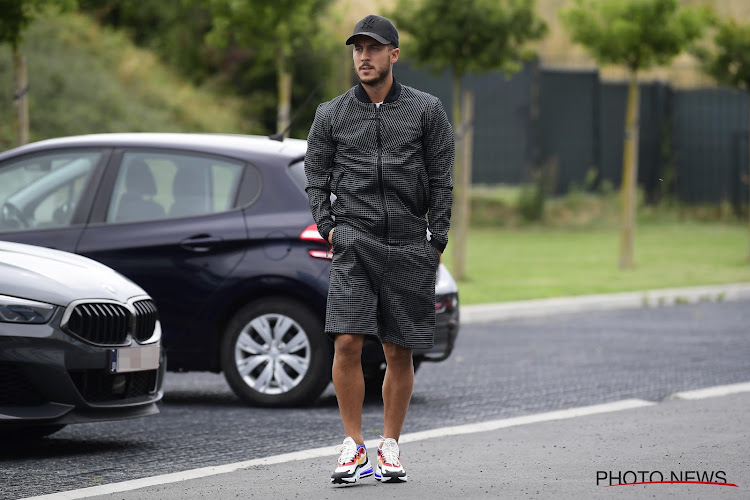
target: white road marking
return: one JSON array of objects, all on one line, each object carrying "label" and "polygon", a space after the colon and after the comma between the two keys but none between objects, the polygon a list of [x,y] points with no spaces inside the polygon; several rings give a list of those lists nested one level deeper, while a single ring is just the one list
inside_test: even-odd
[{"label": "white road marking", "polygon": [[744,392],[750,392],[750,382],[741,383],[712,387],[689,391],[678,392],[671,395],[670,399],[678,399],[693,400],[713,397],[722,396]]},{"label": "white road marking", "polygon": [[[209,467],[103,485],[27,498],[22,500],[71,500],[135,490],[141,488],[178,482],[232,472],[253,467],[336,455],[333,446],[327,446],[219,466]],[[629,399],[620,401],[578,408],[574,408],[531,415],[417,432],[402,435],[398,441],[404,443],[433,438],[489,431],[507,427],[573,418],[655,405],[644,400]],[[378,439],[366,441],[366,445],[371,448],[377,447],[379,443]]]},{"label": "white road marking", "polygon": [[[86,488],[26,498],[21,500],[71,500],[135,490],[147,487],[184,481],[233,472],[242,469],[308,459],[335,456],[334,446],[327,446],[213,467],[209,467]],[[436,429],[406,434],[402,435],[399,441],[403,443],[450,436],[490,431],[515,426],[546,422],[652,406],[658,404],[635,398],[615,402],[484,422]],[[675,399],[699,399],[745,392],[750,392],[750,382],[701,389],[675,393],[671,397]],[[379,440],[370,440],[365,443],[370,449],[378,446]]]}]

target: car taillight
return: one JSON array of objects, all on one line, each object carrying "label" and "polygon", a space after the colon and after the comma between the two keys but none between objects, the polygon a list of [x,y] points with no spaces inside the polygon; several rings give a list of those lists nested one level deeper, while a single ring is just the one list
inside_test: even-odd
[{"label": "car taillight", "polygon": [[441,313],[451,309],[457,306],[457,300],[455,296],[436,296],[435,313]]},{"label": "car taillight", "polygon": [[311,224],[300,234],[300,239],[304,241],[308,241],[325,244],[326,248],[325,250],[321,249],[312,249],[308,251],[309,255],[314,258],[332,260],[333,254],[331,245],[321,237],[315,224]]}]

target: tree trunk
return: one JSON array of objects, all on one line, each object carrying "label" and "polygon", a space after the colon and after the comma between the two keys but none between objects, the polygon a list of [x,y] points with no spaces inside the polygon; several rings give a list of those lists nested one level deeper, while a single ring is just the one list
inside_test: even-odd
[{"label": "tree trunk", "polygon": [[25,58],[20,52],[18,45],[14,44],[12,47],[12,53],[15,78],[14,105],[16,109],[15,122],[15,126],[18,146],[29,143],[29,125],[28,102],[28,87],[27,70]]},{"label": "tree trunk", "polygon": [[461,237],[462,250],[464,262],[464,267],[462,271],[465,273],[466,262],[468,259],[468,251],[467,246],[471,212],[471,200],[473,140],[474,91],[464,90],[462,100],[462,118],[461,122],[462,142],[461,152],[462,158],[462,179],[461,183],[464,187],[464,195],[461,202],[462,204],[458,221],[459,227],[463,228],[463,233]]},{"label": "tree trunk", "polygon": [[355,74],[353,69],[354,67],[353,65],[352,50],[350,46],[346,46],[342,49],[345,51],[346,55],[343,59],[345,63],[343,75],[342,80],[342,85],[340,91],[337,93],[339,94],[343,93],[349,90],[352,86],[356,84]]},{"label": "tree trunk", "polygon": [[278,97],[277,120],[277,133],[288,136],[288,132],[284,133],[287,129],[289,125],[291,105],[292,81],[292,72],[289,68],[288,59],[281,53],[277,59],[277,85]]},{"label": "tree trunk", "polygon": [[453,257],[452,274],[454,278],[459,281],[463,280],[465,276],[466,248],[466,241],[468,233],[468,229],[464,223],[467,218],[464,214],[468,205],[468,194],[469,186],[465,185],[464,142],[464,136],[462,124],[461,101],[461,76],[454,74],[452,78],[452,120],[454,131],[456,149],[453,173],[454,193],[452,212],[451,237],[451,243]]},{"label": "tree trunk", "polygon": [[630,269],[634,267],[634,242],[637,199],[638,144],[639,134],[639,90],[636,71],[631,71],[627,102],[623,159],[623,171],[621,184],[622,211],[619,269]]}]

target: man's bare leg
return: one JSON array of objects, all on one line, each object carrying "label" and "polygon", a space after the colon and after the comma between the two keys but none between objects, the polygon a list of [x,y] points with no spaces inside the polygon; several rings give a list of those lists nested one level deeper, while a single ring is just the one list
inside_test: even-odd
[{"label": "man's bare leg", "polygon": [[334,344],[335,350],[332,373],[332,377],[344,430],[346,436],[352,437],[357,444],[363,444],[362,425],[362,410],[365,393],[364,379],[361,362],[361,354],[364,339],[364,335],[346,334],[341,334],[336,336]]},{"label": "man's bare leg", "polygon": [[384,407],[384,437],[399,440],[402,427],[406,416],[414,385],[414,369],[412,359],[412,350],[390,343],[382,343],[387,365],[382,391]]}]

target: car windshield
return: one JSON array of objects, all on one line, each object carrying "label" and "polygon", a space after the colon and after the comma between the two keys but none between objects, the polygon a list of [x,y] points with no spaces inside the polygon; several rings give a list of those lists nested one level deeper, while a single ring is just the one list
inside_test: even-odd
[{"label": "car windshield", "polygon": [[36,157],[9,165],[0,170],[0,231],[27,228],[55,227],[67,224],[90,176],[101,155],[97,151]]}]

